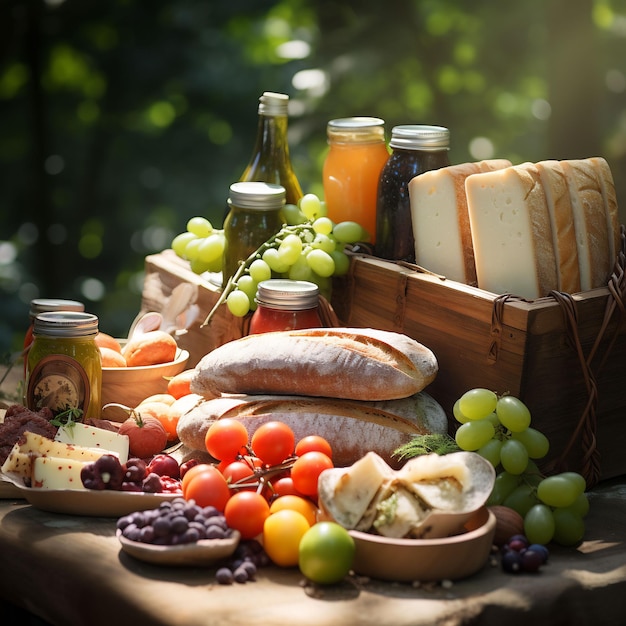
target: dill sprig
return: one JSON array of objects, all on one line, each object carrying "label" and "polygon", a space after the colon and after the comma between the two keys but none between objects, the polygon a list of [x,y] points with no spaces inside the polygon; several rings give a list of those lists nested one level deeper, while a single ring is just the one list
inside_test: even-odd
[{"label": "dill sprig", "polygon": [[459,451],[460,449],[454,438],[447,434],[427,434],[423,435],[417,435],[410,441],[396,449],[392,455],[400,460],[406,460],[421,455],[434,453],[439,455],[443,455]]}]

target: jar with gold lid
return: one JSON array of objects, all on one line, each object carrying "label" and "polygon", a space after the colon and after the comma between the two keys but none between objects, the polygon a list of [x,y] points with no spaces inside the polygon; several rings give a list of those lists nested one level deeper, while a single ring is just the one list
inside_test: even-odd
[{"label": "jar with gold lid", "polygon": [[46,406],[56,415],[72,409],[83,411],[80,418],[100,418],[101,404],[102,372],[100,351],[95,342],[95,337],[98,332],[98,318],[92,314],[76,311],[43,312],[35,317],[33,331],[33,342],[28,354],[27,371],[26,406],[35,412]]}]

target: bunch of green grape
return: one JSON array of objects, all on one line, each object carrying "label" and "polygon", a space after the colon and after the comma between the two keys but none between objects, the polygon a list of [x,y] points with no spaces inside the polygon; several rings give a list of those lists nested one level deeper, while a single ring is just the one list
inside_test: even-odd
[{"label": "bunch of green grape", "polygon": [[575,472],[564,472],[546,477],[540,471],[535,461],[546,456],[549,449],[549,441],[543,433],[531,427],[531,415],[527,406],[519,399],[510,395],[499,396],[489,389],[475,388],[464,393],[456,402],[453,409],[454,416],[460,424],[455,435],[456,444],[463,450],[476,452],[491,462],[497,473],[493,490],[487,505],[504,505],[516,510],[524,519],[524,531],[531,543],[546,544],[552,541],[559,544],[569,546],[577,544],[584,537],[585,525],[584,519],[589,509],[589,501],[585,492],[586,482],[583,476]]},{"label": "bunch of green grape", "polygon": [[193,217],[187,222],[186,231],[176,236],[171,243],[171,247],[178,256],[188,261],[193,272],[199,274],[206,272],[218,272],[222,270],[225,236],[223,230],[214,228],[210,221],[203,217]]},{"label": "bunch of green grape", "polygon": [[[314,193],[304,194],[298,205],[286,205],[283,212],[286,222],[279,232],[259,247],[242,265],[226,286],[217,306],[225,301],[230,312],[237,317],[244,317],[249,311],[257,309],[255,299],[258,285],[261,281],[273,278],[285,278],[312,282],[318,285],[322,294],[329,293],[331,277],[344,275],[348,272],[350,262],[346,250],[347,246],[367,240],[369,235],[358,222],[346,221],[335,224],[326,214],[326,205]],[[172,242],[172,248],[178,256],[189,261],[192,270],[198,273],[221,271],[224,245],[224,232],[216,229],[204,218],[192,218],[187,225],[187,231],[178,235]]]}]

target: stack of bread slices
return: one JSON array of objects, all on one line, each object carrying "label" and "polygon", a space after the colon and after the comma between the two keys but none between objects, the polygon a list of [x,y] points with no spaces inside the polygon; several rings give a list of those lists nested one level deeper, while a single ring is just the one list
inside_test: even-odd
[{"label": "stack of bread slices", "polygon": [[529,299],[544,297],[554,290],[570,293],[582,292],[606,285],[614,265],[619,248],[620,232],[617,201],[612,173],[606,160],[600,157],[576,160],[552,160],[514,165],[505,160],[493,160],[451,166],[416,176],[409,184],[417,264],[433,272],[445,275],[449,279],[475,286],[497,294],[510,293]]}]

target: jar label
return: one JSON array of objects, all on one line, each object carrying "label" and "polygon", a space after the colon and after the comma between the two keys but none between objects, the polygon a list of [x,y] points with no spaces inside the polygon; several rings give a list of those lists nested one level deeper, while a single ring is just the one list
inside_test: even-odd
[{"label": "jar label", "polygon": [[86,371],[78,361],[66,355],[54,354],[42,358],[35,366],[29,377],[27,391],[27,406],[32,410],[38,410],[44,407],[48,408],[56,415],[70,409],[81,409],[85,416],[90,402],[91,390],[90,382]]}]

